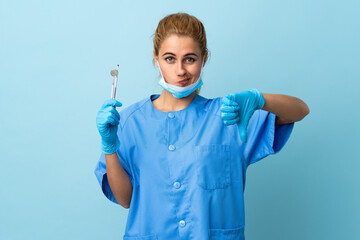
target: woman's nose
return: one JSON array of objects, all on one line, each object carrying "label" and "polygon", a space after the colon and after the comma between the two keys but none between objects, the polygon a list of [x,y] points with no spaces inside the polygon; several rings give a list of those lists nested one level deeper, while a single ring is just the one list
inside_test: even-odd
[{"label": "woman's nose", "polygon": [[179,76],[183,76],[186,72],[186,68],[185,70],[183,63],[180,61],[179,60],[177,67],[177,73]]}]

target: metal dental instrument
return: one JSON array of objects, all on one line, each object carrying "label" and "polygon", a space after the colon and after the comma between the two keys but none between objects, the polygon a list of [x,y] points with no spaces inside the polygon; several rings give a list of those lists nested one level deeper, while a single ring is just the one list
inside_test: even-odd
[{"label": "metal dental instrument", "polygon": [[118,76],[119,64],[117,64],[117,69],[111,70],[110,74],[112,75],[110,76],[113,76],[112,90],[111,93],[111,99],[115,99],[116,93],[117,84]]}]

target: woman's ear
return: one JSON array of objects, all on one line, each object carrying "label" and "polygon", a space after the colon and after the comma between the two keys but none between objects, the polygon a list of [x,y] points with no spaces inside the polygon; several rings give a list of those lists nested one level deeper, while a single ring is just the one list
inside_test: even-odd
[{"label": "woman's ear", "polygon": [[154,60],[156,64],[157,67],[159,67],[158,63],[158,59],[155,53],[155,50],[153,50]]},{"label": "woman's ear", "polygon": [[207,62],[208,56],[208,51],[206,51],[204,55],[204,64],[203,62],[204,66],[206,62]]}]

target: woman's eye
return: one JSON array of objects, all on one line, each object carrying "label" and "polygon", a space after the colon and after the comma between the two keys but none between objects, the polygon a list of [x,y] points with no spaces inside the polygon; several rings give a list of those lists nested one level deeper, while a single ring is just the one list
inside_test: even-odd
[{"label": "woman's eye", "polygon": [[[187,60],[186,61],[191,63],[195,62],[195,59],[190,57],[185,59]],[[166,56],[165,61],[169,62],[173,62],[171,61],[175,58],[171,57],[167,57]]]},{"label": "woman's eye", "polygon": [[166,59],[170,59],[168,58],[173,59],[173,57],[168,57],[164,59],[167,61],[169,61]]}]

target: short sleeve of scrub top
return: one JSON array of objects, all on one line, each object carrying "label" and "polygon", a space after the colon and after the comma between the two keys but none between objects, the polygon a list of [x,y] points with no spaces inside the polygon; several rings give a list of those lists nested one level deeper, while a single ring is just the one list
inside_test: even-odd
[{"label": "short sleeve of scrub top", "polygon": [[294,126],[294,123],[279,125],[275,125],[275,121],[276,115],[270,112],[262,110],[258,110],[254,112],[254,113],[249,122],[247,130],[248,134],[248,138],[247,143],[244,144],[244,157],[247,164],[248,165],[252,164],[262,159],[271,154],[275,154],[281,150],[289,138],[291,133]]},{"label": "short sleeve of scrub top", "polygon": [[[244,206],[244,192],[247,167],[271,154],[279,152],[288,140],[294,125],[290,124],[275,126],[275,114],[262,110],[256,110],[251,118],[247,129],[248,141],[244,144],[240,139],[237,125],[225,125],[220,117],[221,98],[207,99],[197,94],[189,106],[182,110],[165,112],[157,110],[151,102],[160,96],[155,94],[123,109],[120,113],[120,126],[119,131],[120,147],[117,152],[122,165],[131,180],[133,191],[124,236],[124,240],[204,239],[244,240],[245,217]],[[107,180],[104,155],[101,154],[95,173],[103,192],[107,198],[116,203]]]}]

